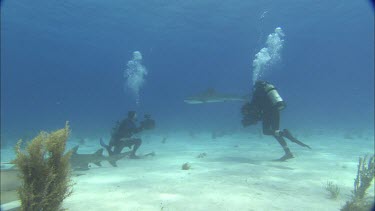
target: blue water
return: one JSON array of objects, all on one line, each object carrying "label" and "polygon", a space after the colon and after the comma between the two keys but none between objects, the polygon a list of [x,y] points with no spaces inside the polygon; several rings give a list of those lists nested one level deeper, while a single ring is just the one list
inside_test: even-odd
[{"label": "blue water", "polygon": [[[281,52],[281,60],[270,68],[264,79],[275,84],[288,106],[282,115],[282,125],[289,128],[320,129],[332,130],[373,129],[374,123],[374,13],[370,3],[364,0],[352,1],[331,0],[249,1],[230,0],[176,1],[161,0],[157,1],[108,1],[4,0],[1,5],[1,138],[14,141],[20,138],[34,136],[39,130],[51,130],[63,127],[66,121],[70,122],[73,134],[83,136],[96,136],[108,134],[115,121],[124,117],[128,110],[137,110],[140,114],[151,113],[156,120],[160,131],[197,130],[211,130],[217,128],[241,128],[240,103],[236,102],[196,105],[190,105],[183,102],[185,97],[209,88],[214,88],[219,91],[243,95],[251,93],[252,79],[252,63],[255,55],[264,45],[268,35],[277,27],[281,27],[285,34],[284,47]],[[125,81],[123,73],[135,50],[142,52],[144,65],[149,73],[140,92],[140,103],[136,105],[134,96],[123,88]]]}]

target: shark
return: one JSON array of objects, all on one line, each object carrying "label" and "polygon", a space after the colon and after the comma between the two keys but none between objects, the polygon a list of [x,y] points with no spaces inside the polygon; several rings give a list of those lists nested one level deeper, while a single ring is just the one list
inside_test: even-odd
[{"label": "shark", "polygon": [[79,146],[75,146],[71,151],[72,152],[70,160],[71,167],[75,170],[86,170],[90,169],[88,167],[89,163],[92,163],[98,166],[102,166],[101,163],[103,161],[108,161],[112,166],[117,167],[117,166],[116,162],[121,159],[130,154],[130,152],[126,152],[116,155],[104,156],[103,154],[103,150],[105,149],[100,149],[95,152],[91,154],[79,154],[77,153]]},{"label": "shark", "polygon": [[[122,158],[128,157],[128,159],[131,154],[132,152],[133,151],[123,152],[119,154],[115,154],[108,145],[107,146],[102,138],[100,138],[100,145],[107,150],[108,155],[109,153],[110,158],[111,156],[118,157],[118,156]],[[143,158],[149,156],[155,156],[155,153],[154,152],[150,152],[150,153],[145,154],[141,156],[136,156],[139,158]]]},{"label": "shark", "polygon": [[213,89],[212,88],[205,91],[189,97],[185,98],[184,101],[185,103],[192,104],[212,103],[220,102],[237,101],[246,101],[248,97],[244,97],[230,94],[226,94],[218,93]]}]

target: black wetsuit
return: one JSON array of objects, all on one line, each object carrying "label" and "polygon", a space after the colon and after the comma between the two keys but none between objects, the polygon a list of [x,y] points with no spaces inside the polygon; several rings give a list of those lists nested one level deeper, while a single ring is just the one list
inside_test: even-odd
[{"label": "black wetsuit", "polygon": [[280,112],[279,107],[275,106],[268,95],[265,86],[269,83],[265,82],[260,82],[255,85],[254,89],[253,96],[250,103],[244,105],[243,110],[244,115],[248,122],[247,123],[243,121],[245,127],[246,125],[254,124],[258,121],[262,121],[263,134],[268,135],[272,135],[279,143],[283,147],[285,154],[280,160],[284,160],[294,158],[288,147],[286,142],[283,137],[285,137],[294,142],[302,146],[310,148],[309,146],[301,142],[294,137],[292,135],[287,128],[280,132]]},{"label": "black wetsuit", "polygon": [[274,106],[273,105],[271,101],[268,97],[263,86],[259,86],[254,89],[254,91],[252,99],[250,103],[253,108],[256,109],[258,120],[262,120],[263,132],[266,135],[274,135],[276,130],[279,130],[280,122],[280,112],[278,108]]},{"label": "black wetsuit", "polygon": [[140,146],[142,142],[140,138],[131,138],[133,135],[142,131],[142,127],[136,127],[135,121],[129,118],[125,118],[127,119],[122,120],[114,129],[112,133],[111,138],[109,145],[110,149],[114,146],[113,154],[117,154],[121,153],[121,152],[124,147],[129,147],[130,149],[133,145],[132,153],[131,156],[135,156],[135,153]]}]

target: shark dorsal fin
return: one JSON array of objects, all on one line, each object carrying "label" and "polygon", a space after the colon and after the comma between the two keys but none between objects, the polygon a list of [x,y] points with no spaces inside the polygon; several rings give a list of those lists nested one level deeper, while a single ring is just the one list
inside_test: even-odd
[{"label": "shark dorsal fin", "polygon": [[93,154],[96,155],[102,156],[103,152],[104,149],[100,149],[98,150]]},{"label": "shark dorsal fin", "polygon": [[211,96],[215,94],[216,92],[214,88],[208,88],[205,92],[206,95]]}]

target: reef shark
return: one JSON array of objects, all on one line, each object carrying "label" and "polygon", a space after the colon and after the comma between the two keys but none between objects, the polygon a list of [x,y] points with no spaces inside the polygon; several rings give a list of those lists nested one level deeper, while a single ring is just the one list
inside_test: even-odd
[{"label": "reef shark", "polygon": [[127,152],[116,155],[104,156],[103,153],[103,149],[98,149],[95,153],[89,154],[79,154],[77,153],[79,146],[76,146],[71,150],[72,154],[70,160],[70,162],[72,169],[77,170],[88,170],[88,163],[92,163],[98,166],[101,166],[101,162],[104,161],[108,161],[112,166],[117,167],[116,161],[120,160],[121,159],[130,154],[130,152]]},{"label": "reef shark", "polygon": [[184,100],[185,103],[192,104],[212,103],[220,102],[237,101],[246,101],[247,99],[247,97],[243,97],[235,95],[228,94],[224,94],[218,93],[213,89],[209,89],[205,91],[196,95],[188,97],[185,99]]}]

